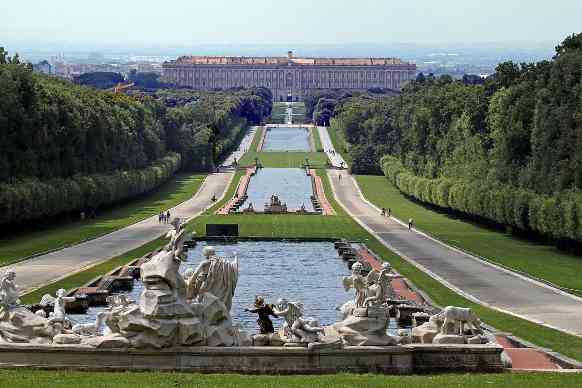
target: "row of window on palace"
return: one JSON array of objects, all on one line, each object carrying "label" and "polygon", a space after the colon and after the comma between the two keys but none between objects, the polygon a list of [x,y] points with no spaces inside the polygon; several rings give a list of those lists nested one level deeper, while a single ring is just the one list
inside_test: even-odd
[{"label": "row of window on palace", "polygon": [[404,80],[408,79],[408,72],[404,71],[352,71],[330,72],[325,71],[319,72],[301,72],[289,73],[265,71],[239,71],[235,70],[231,71],[216,70],[200,71],[176,70],[169,74],[176,76],[177,71],[177,78],[183,80],[243,80],[282,81],[290,76],[300,81],[315,81],[319,80],[324,82],[328,80],[339,81],[374,80],[378,80],[382,81],[386,79]]}]

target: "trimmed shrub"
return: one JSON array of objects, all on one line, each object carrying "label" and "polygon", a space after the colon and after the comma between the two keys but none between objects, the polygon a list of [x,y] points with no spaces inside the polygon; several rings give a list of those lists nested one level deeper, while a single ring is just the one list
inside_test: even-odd
[{"label": "trimmed shrub", "polygon": [[498,184],[491,185],[478,181],[467,182],[448,178],[431,179],[415,176],[404,167],[398,159],[386,155],[382,160],[384,174],[401,192],[427,204],[434,205],[447,210],[459,211],[471,216],[476,216],[502,225],[506,225],[523,230],[529,230],[558,239],[564,238],[582,241],[582,196],[574,192],[570,192],[557,196],[551,196],[543,195],[506,185]]},{"label": "trimmed shrub", "polygon": [[67,179],[55,179],[45,182],[33,178],[19,181],[14,184],[0,184],[0,224],[19,222],[57,215],[107,205],[139,195],[150,191],[166,181],[180,168],[181,158],[179,154],[172,153],[160,159],[150,166],[139,170],[116,171],[110,174],[100,174],[77,176]]}]

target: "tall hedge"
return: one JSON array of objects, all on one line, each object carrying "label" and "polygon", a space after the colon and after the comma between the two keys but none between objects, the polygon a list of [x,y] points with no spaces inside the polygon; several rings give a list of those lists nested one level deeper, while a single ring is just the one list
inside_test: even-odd
[{"label": "tall hedge", "polygon": [[13,184],[0,184],[0,224],[19,222],[53,216],[63,213],[68,213],[93,209],[127,199],[150,191],[169,179],[180,168],[181,156],[175,153],[171,153],[143,169],[129,170],[119,170],[109,174],[77,175],[67,179],[59,178],[41,182],[38,178],[30,178],[18,181]]},{"label": "tall hedge", "polygon": [[166,154],[165,134],[160,115],[153,101],[140,101],[124,95],[118,95],[76,85],[69,82],[35,74],[26,66],[13,64],[0,66],[0,182],[7,182],[32,177],[44,180],[70,177],[75,174],[89,174],[108,173],[117,170],[142,169]]},{"label": "tall hedge", "polygon": [[451,210],[482,218],[498,224],[511,226],[524,231],[533,231],[557,239],[568,239],[582,242],[582,194],[574,191],[563,192],[553,196],[540,194],[500,183],[489,183],[485,181],[467,181],[462,179],[440,178],[431,179],[417,176],[404,167],[398,158],[390,156],[384,156],[381,161],[385,176],[403,193],[424,203],[436,206],[446,210]]}]

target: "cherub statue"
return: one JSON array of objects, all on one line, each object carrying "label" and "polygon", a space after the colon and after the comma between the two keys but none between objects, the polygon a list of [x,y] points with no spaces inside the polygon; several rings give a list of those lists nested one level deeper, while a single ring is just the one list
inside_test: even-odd
[{"label": "cherub statue", "polygon": [[354,304],[355,308],[364,307],[366,298],[367,284],[366,278],[363,277],[362,274],[363,267],[361,263],[357,262],[352,265],[352,275],[343,278],[343,282],[344,288],[347,291],[354,287],[355,291],[355,295]]},{"label": "cherub statue", "polygon": [[291,328],[294,335],[303,343],[308,343],[319,342],[319,334],[324,333],[324,329],[319,325],[319,321],[314,318],[307,318],[299,317],[294,323]]},{"label": "cherub statue", "polygon": [[383,304],[389,297],[393,296],[394,293],[390,283],[393,277],[391,274],[392,268],[388,263],[384,263],[380,272],[374,271],[370,272],[367,278],[367,283],[370,284],[367,291],[367,296],[364,302],[364,306],[375,306]]},{"label": "cherub statue", "polygon": [[273,310],[278,317],[282,317],[286,320],[283,326],[283,335],[288,339],[293,339],[293,334],[291,329],[296,320],[303,315],[303,304],[296,302],[290,302],[283,298],[279,298],[277,304]]},{"label": "cherub statue", "polygon": [[72,302],[77,299],[74,297],[66,297],[66,289],[59,289],[56,293],[56,297],[52,297],[50,294],[46,294],[42,297],[41,301],[41,305],[53,305],[53,312],[49,316],[49,321],[51,324],[58,323],[62,324],[64,328],[65,327],[70,327],[70,322],[66,315],[65,307],[67,302]]},{"label": "cherub statue", "polygon": [[285,321],[283,328],[283,335],[288,342],[300,342],[304,343],[317,342],[319,338],[318,334],[324,332],[323,328],[319,327],[319,322],[313,318],[303,318],[304,309],[302,304],[297,302],[290,302],[283,298],[278,300],[277,305],[273,310],[278,317],[284,317]]}]

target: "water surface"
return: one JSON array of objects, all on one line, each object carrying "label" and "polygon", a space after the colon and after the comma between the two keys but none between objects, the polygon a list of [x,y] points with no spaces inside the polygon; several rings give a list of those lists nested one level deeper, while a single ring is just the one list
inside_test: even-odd
[{"label": "water surface", "polygon": [[288,211],[294,211],[299,209],[304,204],[306,211],[314,211],[313,205],[310,198],[313,193],[311,177],[307,175],[303,169],[293,168],[264,168],[258,170],[255,176],[251,178],[247,192],[248,198],[240,209],[242,211],[251,201],[256,211],[264,211],[264,204],[270,202],[271,194],[277,194],[282,202],[286,203]]},{"label": "water surface", "polygon": [[264,143],[262,149],[265,152],[285,151],[306,152],[311,151],[308,128],[300,127],[268,127]]},{"label": "water surface", "polygon": [[[188,250],[188,261],[181,265],[182,272],[189,268],[195,269],[202,259],[202,248],[208,245],[213,245],[220,256],[229,256],[238,255],[239,263],[239,278],[234,297],[231,313],[235,324],[252,333],[258,333],[257,316],[244,311],[244,307],[251,307],[256,295],[263,295],[268,303],[276,303],[278,298],[285,298],[291,301],[298,301],[304,304],[305,316],[318,318],[321,325],[330,325],[340,320],[336,308],[354,297],[353,290],[346,292],[342,285],[342,277],[351,274],[345,262],[339,258],[332,243],[324,242],[247,241],[223,243],[201,241],[195,248]],[[105,307],[90,308],[86,315],[68,315],[76,323],[94,322],[97,313]],[[128,294],[130,299],[137,301],[144,285],[139,281],[135,281],[133,290]],[[392,318],[389,331],[393,334],[397,331],[396,321]],[[272,318],[276,329],[282,326],[284,320]]]}]

